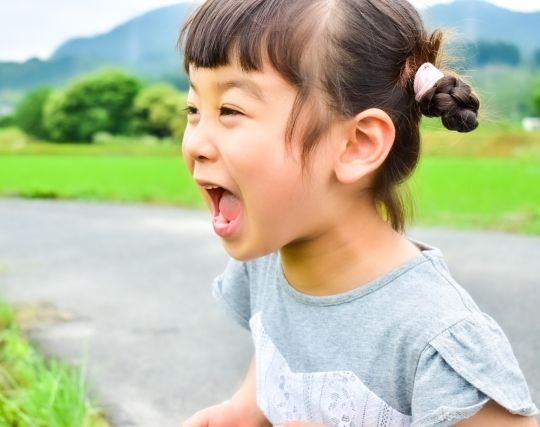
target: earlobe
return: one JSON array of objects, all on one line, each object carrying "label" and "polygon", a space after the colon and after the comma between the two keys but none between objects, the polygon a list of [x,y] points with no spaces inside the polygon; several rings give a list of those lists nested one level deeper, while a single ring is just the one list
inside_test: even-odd
[{"label": "earlobe", "polygon": [[335,173],[338,180],[345,184],[351,184],[357,182],[380,167],[388,155],[395,139],[395,127],[387,113],[379,109],[367,109],[345,123],[345,136],[339,144],[335,166]]}]

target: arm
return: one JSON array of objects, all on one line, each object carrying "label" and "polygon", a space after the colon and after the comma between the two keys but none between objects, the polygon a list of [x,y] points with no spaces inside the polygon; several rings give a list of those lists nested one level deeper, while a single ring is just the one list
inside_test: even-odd
[{"label": "arm", "polygon": [[528,417],[512,414],[491,399],[480,411],[471,417],[464,420],[456,424],[455,427],[539,427],[534,417]]},{"label": "arm", "polygon": [[253,419],[257,426],[262,427],[271,427],[271,425],[265,417],[261,410],[259,408],[256,402],[256,379],[255,375],[256,371],[255,357],[253,357],[250,364],[243,382],[239,390],[235,393],[231,399],[231,402],[242,408],[243,412],[251,419]]}]

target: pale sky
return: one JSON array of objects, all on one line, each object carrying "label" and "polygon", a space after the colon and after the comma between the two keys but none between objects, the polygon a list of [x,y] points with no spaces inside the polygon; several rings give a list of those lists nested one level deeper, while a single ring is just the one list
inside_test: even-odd
[{"label": "pale sky", "polygon": [[[147,11],[166,5],[178,3],[183,0],[21,0],[13,1],[1,0],[0,5],[0,61],[23,61],[34,56],[44,59],[48,58],[59,45],[66,40],[73,37],[93,35],[106,32],[129,19]],[[518,11],[540,11],[540,0],[487,0],[492,3],[502,7]],[[416,6],[420,8],[437,3],[448,3],[453,0],[410,0]]]}]

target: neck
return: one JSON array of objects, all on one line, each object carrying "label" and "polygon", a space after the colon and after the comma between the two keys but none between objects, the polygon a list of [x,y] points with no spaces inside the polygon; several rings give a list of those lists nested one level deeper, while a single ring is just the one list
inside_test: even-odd
[{"label": "neck", "polygon": [[[360,210],[339,211],[339,221],[331,221],[322,232],[312,238],[294,242],[281,248],[280,255],[283,271],[289,283],[300,292],[317,296],[337,294],[356,288],[373,280],[417,255],[420,251],[417,247],[397,232],[381,218],[374,206],[364,207]],[[362,211],[363,215],[357,213]]]}]

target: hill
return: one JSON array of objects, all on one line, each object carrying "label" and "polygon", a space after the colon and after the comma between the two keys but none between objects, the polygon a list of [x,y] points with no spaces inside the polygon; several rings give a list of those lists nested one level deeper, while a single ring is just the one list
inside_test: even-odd
[{"label": "hill", "polygon": [[160,73],[179,64],[179,55],[175,48],[176,41],[181,24],[194,7],[194,3],[180,3],[180,4],[160,8],[137,17],[121,25],[106,33],[92,37],[71,39],[60,46],[53,54],[49,60],[54,61],[67,58],[91,58],[109,63],[128,65],[136,69],[139,73],[144,75]]}]

